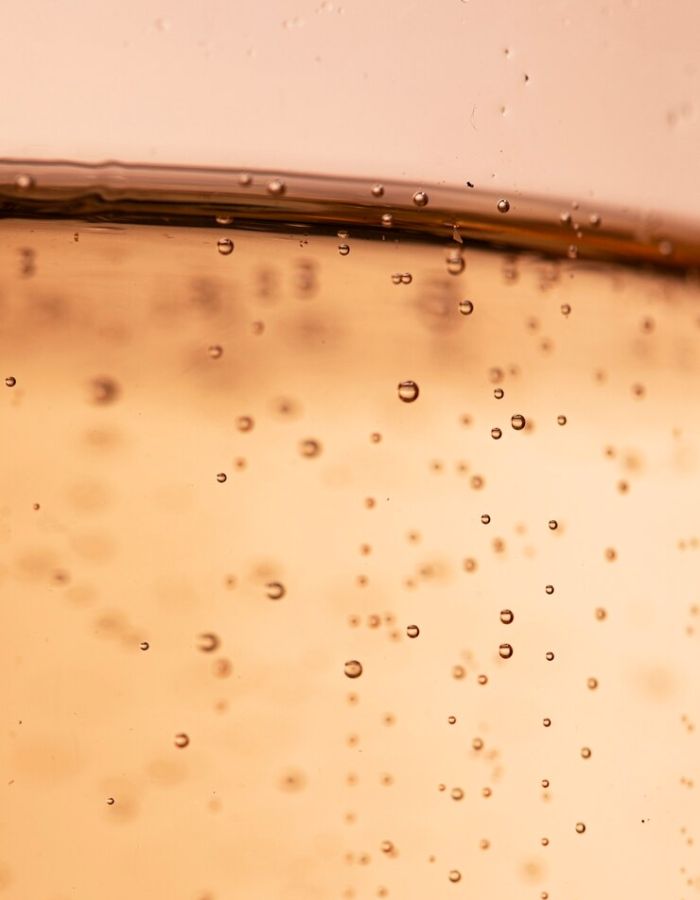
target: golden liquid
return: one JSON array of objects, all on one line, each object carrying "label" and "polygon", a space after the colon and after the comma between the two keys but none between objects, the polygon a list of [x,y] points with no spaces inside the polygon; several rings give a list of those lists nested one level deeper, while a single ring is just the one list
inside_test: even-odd
[{"label": "golden liquid", "polygon": [[392,232],[367,236],[257,231],[226,225],[176,227],[36,218],[0,222],[0,621],[2,625],[0,898],[34,899],[307,900],[356,897],[590,900],[594,898],[689,898],[700,890],[698,787],[700,639],[698,492],[700,488],[700,288],[688,275],[421,240]]}]

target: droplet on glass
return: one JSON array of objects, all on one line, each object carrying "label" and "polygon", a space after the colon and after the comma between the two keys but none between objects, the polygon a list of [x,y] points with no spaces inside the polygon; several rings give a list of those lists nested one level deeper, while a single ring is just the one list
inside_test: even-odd
[{"label": "droplet on glass", "polygon": [[474,303],[470,300],[466,299],[460,301],[458,305],[459,312],[463,315],[471,315],[474,310]]},{"label": "droplet on glass", "polygon": [[508,659],[512,657],[513,653],[513,649],[511,645],[507,643],[504,643],[499,646],[499,656],[504,659]]},{"label": "droplet on glass", "polygon": [[526,425],[526,420],[524,416],[520,414],[514,414],[511,418],[511,425],[513,429],[518,431],[524,429]]},{"label": "droplet on glass", "polygon": [[266,595],[269,599],[278,600],[285,596],[286,590],[283,584],[277,581],[267,582],[265,586],[266,590]]},{"label": "droplet on glass", "polygon": [[510,202],[506,199],[500,199],[497,204],[498,211],[503,214],[509,212],[510,208]]},{"label": "droplet on glass", "polygon": [[420,390],[416,382],[409,380],[398,383],[398,397],[404,402],[409,403],[414,401],[418,398]]},{"label": "droplet on glass", "polygon": [[420,628],[416,625],[408,625],[406,631],[409,638],[414,638],[418,637],[420,633]]},{"label": "droplet on glass", "polygon": [[344,666],[344,674],[349,678],[357,678],[363,674],[363,666],[358,660],[348,660]]},{"label": "droplet on glass", "polygon": [[221,238],[217,240],[217,249],[220,254],[225,256],[229,255],[233,252],[234,248],[234,244],[232,240],[228,238]]},{"label": "droplet on glass", "polygon": [[500,613],[500,621],[504,624],[510,624],[514,621],[514,616],[513,612],[509,609],[503,609]]}]

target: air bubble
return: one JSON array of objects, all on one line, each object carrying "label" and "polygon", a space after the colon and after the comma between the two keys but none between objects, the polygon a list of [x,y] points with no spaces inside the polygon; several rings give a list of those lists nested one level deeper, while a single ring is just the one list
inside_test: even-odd
[{"label": "air bubble", "polygon": [[598,686],[598,680],[594,677],[589,677],[587,680],[587,685],[588,689],[593,690],[595,690]]},{"label": "air bubble", "polygon": [[284,194],[286,189],[284,182],[280,179],[276,178],[271,180],[267,185],[267,191],[272,195],[276,196],[280,196]]},{"label": "air bubble", "polygon": [[229,255],[233,252],[234,248],[234,244],[232,240],[228,238],[220,238],[217,242],[217,248],[219,253],[225,256]]},{"label": "air bubble", "polygon": [[548,595],[552,595],[554,592],[554,586],[552,585],[546,585],[545,587],[545,591]]},{"label": "air bubble", "polygon": [[401,283],[405,284],[409,284],[413,281],[413,277],[411,273],[402,273],[400,277],[400,279]]},{"label": "air bubble", "polygon": [[491,437],[496,440],[500,439],[502,435],[502,432],[500,428],[496,427],[495,427],[491,429]]},{"label": "air bubble", "polygon": [[459,665],[455,665],[452,669],[452,677],[459,680],[464,678],[466,674],[466,671],[463,666]]},{"label": "air bubble", "polygon": [[508,659],[512,657],[513,653],[513,648],[509,643],[504,643],[499,646],[499,656],[504,659]]},{"label": "air bubble", "polygon": [[584,833],[586,830],[586,825],[582,822],[578,822],[575,827],[576,832],[580,834]]},{"label": "air bubble", "polygon": [[423,207],[427,205],[429,199],[427,194],[424,190],[419,190],[413,194],[413,203],[419,207]]},{"label": "air bubble", "polygon": [[567,424],[567,417],[564,415],[561,415],[557,416],[557,423],[559,426],[563,426]]},{"label": "air bubble", "polygon": [[458,870],[454,869],[455,870],[450,870],[448,877],[451,883],[458,883],[461,879],[461,874]]},{"label": "air bubble", "polygon": [[252,184],[252,176],[248,173],[241,173],[239,176],[239,184],[242,186],[247,187]]},{"label": "air bubble", "polygon": [[357,678],[363,674],[363,666],[358,660],[348,660],[344,666],[344,674],[349,678]]},{"label": "air bubble", "polygon": [[475,737],[472,741],[472,745],[473,749],[478,751],[482,749],[484,744],[483,740],[479,737]]},{"label": "air bubble", "polygon": [[543,723],[544,727],[550,727],[551,725],[551,719],[547,717],[543,719]]},{"label": "air bubble", "polygon": [[480,685],[486,685],[488,682],[488,678],[485,674],[482,674],[478,675],[477,680]]},{"label": "air bubble", "polygon": [[552,651],[548,651],[547,653],[546,651],[545,657],[547,661],[553,661],[555,657],[555,655]]},{"label": "air bubble", "polygon": [[454,715],[450,715],[447,720],[450,725],[456,724],[457,719]]},{"label": "air bubble", "polygon": [[498,211],[503,214],[508,213],[510,209],[510,202],[506,199],[500,199],[497,204]]},{"label": "air bubble", "polygon": [[557,521],[552,519],[548,521],[548,528],[551,530],[557,530],[558,526],[558,522]]},{"label": "air bubble", "polygon": [[582,747],[580,752],[583,759],[588,759],[592,756],[592,751],[587,747]]},{"label": "air bubble", "polygon": [[398,383],[398,396],[403,402],[408,403],[415,401],[418,398],[420,390],[416,382],[409,380]]},{"label": "air bubble", "polygon": [[461,300],[458,305],[459,312],[463,315],[471,315],[474,310],[474,305],[472,301],[467,299],[468,300]]},{"label": "air bubble", "polygon": [[420,633],[420,628],[416,625],[409,625],[406,630],[406,632],[409,638],[414,638],[418,637]]},{"label": "air bubble", "polygon": [[220,214],[215,217],[216,223],[223,226],[227,226],[232,224],[234,220],[233,216],[226,214]]},{"label": "air bubble", "polygon": [[236,418],[236,426],[239,431],[244,432],[248,432],[252,430],[254,426],[254,421],[252,417],[247,415],[243,415]]},{"label": "air bubble", "polygon": [[510,624],[514,621],[514,616],[513,612],[509,609],[503,609],[500,613],[500,621],[504,624]]},{"label": "air bubble", "polygon": [[12,376],[9,376],[5,378],[5,385],[8,387],[14,387],[16,384],[16,378]]},{"label": "air bubble", "polygon": [[503,399],[504,395],[504,390],[501,388],[495,388],[493,394],[495,399]]},{"label": "air bubble", "polygon": [[188,735],[184,733],[180,733],[175,736],[174,742],[176,747],[180,748],[184,748],[188,746],[190,742]]},{"label": "air bubble", "polygon": [[463,258],[459,249],[453,249],[449,250],[446,258],[447,270],[450,275],[458,275],[462,273],[465,267],[465,263]]},{"label": "air bubble", "polygon": [[106,803],[109,805],[114,805],[115,801],[116,800],[112,797],[108,797]]},{"label": "air bubble", "polygon": [[300,444],[300,449],[301,455],[307,458],[314,458],[321,454],[321,446],[320,442],[314,439],[305,439]]},{"label": "air bubble", "polygon": [[607,613],[605,609],[601,607],[597,607],[595,611],[596,618],[601,621],[605,619],[607,615]]},{"label": "air bubble", "polygon": [[384,192],[384,187],[380,184],[374,184],[371,189],[371,193],[374,197],[378,198],[383,196]]},{"label": "air bubble", "polygon": [[526,420],[524,416],[520,414],[514,414],[511,418],[511,425],[513,429],[518,431],[524,429],[526,425]]},{"label": "air bubble", "polygon": [[197,648],[203,652],[214,652],[219,646],[220,642],[218,636],[213,633],[201,633],[198,637],[198,641]]},{"label": "air bubble", "polygon": [[386,840],[381,843],[381,848],[382,852],[388,854],[394,852],[394,846],[392,842],[388,840]]},{"label": "air bubble", "polygon": [[489,524],[491,520],[491,518],[489,514],[482,514],[480,518],[481,523],[485,525]]},{"label": "air bubble", "polygon": [[390,213],[384,213],[381,217],[381,224],[385,227],[389,227],[393,226],[393,215]]},{"label": "air bubble", "polygon": [[450,795],[452,799],[458,801],[463,799],[464,795],[464,790],[458,787],[456,787],[451,790]]},{"label": "air bubble", "polygon": [[140,650],[145,651],[146,651],[150,648],[149,642],[145,641],[144,641],[139,644],[139,646]]},{"label": "air bubble", "polygon": [[266,590],[266,595],[269,599],[276,600],[283,598],[286,592],[286,589],[282,583],[275,581],[267,583],[265,586]]},{"label": "air bubble", "polygon": [[348,244],[343,243],[338,246],[338,250],[340,255],[343,256],[347,256],[350,252],[350,248]]},{"label": "air bubble", "polygon": [[217,482],[221,483],[225,483],[227,480],[227,476],[225,473],[221,472],[216,475],[216,478]]},{"label": "air bubble", "polygon": [[208,354],[212,359],[216,359],[220,358],[223,354],[223,348],[219,345],[212,345],[208,347]]},{"label": "air bubble", "polygon": [[542,788],[546,789],[550,787],[550,783],[548,779],[542,779],[541,784]]},{"label": "air bubble", "polygon": [[34,178],[30,175],[25,173],[21,173],[16,175],[14,179],[14,183],[17,188],[21,190],[27,190],[34,186],[35,184]]}]

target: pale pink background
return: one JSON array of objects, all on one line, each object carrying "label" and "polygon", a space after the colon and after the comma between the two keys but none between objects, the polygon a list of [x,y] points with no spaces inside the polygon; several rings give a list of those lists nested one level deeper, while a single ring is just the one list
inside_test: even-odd
[{"label": "pale pink background", "polygon": [[528,191],[626,203],[637,208],[696,214],[700,193],[697,173],[700,143],[698,39],[700,7],[695,0],[580,2],[553,0],[271,0],[181,2],[7,0],[4,4],[0,37],[0,155],[234,165],[462,183],[467,180],[507,192]]}]

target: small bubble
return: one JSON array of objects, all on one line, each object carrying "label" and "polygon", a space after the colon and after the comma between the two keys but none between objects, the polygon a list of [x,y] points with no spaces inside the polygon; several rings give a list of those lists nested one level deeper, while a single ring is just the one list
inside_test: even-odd
[{"label": "small bubble", "polygon": [[464,792],[462,788],[456,787],[451,790],[450,794],[452,799],[457,801],[462,800],[464,796]]},{"label": "small bubble", "polygon": [[613,548],[606,548],[604,555],[607,561],[614,561],[617,557],[617,551]]},{"label": "small bubble", "polygon": [[544,727],[550,727],[551,725],[551,719],[547,717],[543,719],[543,723]]},{"label": "small bubble", "polygon": [[495,388],[493,394],[495,399],[503,399],[504,395],[504,390],[501,388]]},{"label": "small bubble", "polygon": [[394,849],[394,846],[392,842],[388,840],[386,840],[381,843],[381,849],[383,853],[392,853]]},{"label": "small bubble", "polygon": [[411,273],[405,273],[401,274],[400,279],[401,283],[405,284],[409,284],[413,281],[413,277]]},{"label": "small bubble", "polygon": [[557,521],[552,519],[548,521],[548,528],[551,530],[557,530],[558,526],[558,522]]},{"label": "small bubble", "polygon": [[457,275],[461,274],[465,267],[465,262],[459,249],[455,248],[448,251],[446,259],[447,269],[448,273],[452,275]]},{"label": "small bubble", "polygon": [[541,784],[542,788],[546,789],[549,787],[550,783],[548,779],[542,779]]},{"label": "small bubble", "polygon": [[241,173],[238,180],[240,185],[246,187],[250,186],[252,183],[252,176],[248,173]]},{"label": "small bubble", "polygon": [[429,199],[427,194],[424,190],[419,190],[413,194],[413,203],[419,207],[423,207],[427,205]]},{"label": "small bubble", "polygon": [[547,661],[553,661],[555,657],[555,655],[552,651],[548,651],[545,655]]},{"label": "small bubble", "polygon": [[549,840],[547,837],[543,837],[540,842],[542,846],[546,847],[547,846],[549,845]]},{"label": "small bubble", "polygon": [[377,443],[381,442],[382,436],[379,432],[374,432],[370,434],[370,439],[373,443]]},{"label": "small bubble", "polygon": [[560,310],[563,316],[569,316],[572,310],[572,308],[570,304],[566,303],[561,305]]},{"label": "small bubble", "polygon": [[219,345],[212,345],[208,347],[208,354],[212,359],[216,359],[220,358],[223,354],[223,348]]},{"label": "small bubble", "polygon": [[350,248],[348,244],[343,243],[338,246],[338,251],[341,256],[347,256],[350,252]]},{"label": "small bubble", "polygon": [[178,733],[175,737],[174,742],[176,747],[180,748],[184,748],[188,746],[190,740],[187,734],[183,733]]},{"label": "small bubble", "polygon": [[481,523],[485,525],[489,524],[491,520],[491,518],[489,514],[482,514],[480,518]]},{"label": "small bubble", "polygon": [[96,377],[90,383],[90,390],[92,402],[101,405],[106,405],[112,403],[118,398],[120,391],[119,385],[114,379],[107,377]]},{"label": "small bubble", "polygon": [[33,503],[32,506],[33,510],[38,511],[40,508],[40,504],[38,503]]},{"label": "small bubble", "polygon": [[8,387],[14,387],[16,384],[16,378],[12,376],[9,376],[5,378],[5,385]]},{"label": "small bubble", "polygon": [[150,646],[149,642],[145,641],[144,641],[139,644],[140,650],[144,651],[148,650]]},{"label": "small bubble", "polygon": [[393,284],[397,285],[401,283],[401,273],[395,273],[391,275],[391,280]]},{"label": "small bubble", "polygon": [[508,659],[512,657],[513,653],[513,649],[511,645],[507,643],[504,643],[499,646],[499,656],[504,659]]},{"label": "small bubble", "polygon": [[420,633],[420,628],[416,625],[409,625],[406,630],[406,632],[409,638],[414,638],[418,637]]},{"label": "small bubble", "polygon": [[450,715],[447,720],[448,724],[452,725],[456,723],[457,719],[454,715]]},{"label": "small bubble", "polygon": [[21,173],[16,175],[14,179],[14,183],[17,188],[21,190],[27,190],[35,185],[34,178],[30,175],[25,173]]},{"label": "small bubble", "polygon": [[492,796],[492,789],[487,786],[483,788],[481,792],[483,797],[487,798],[491,796]]},{"label": "small bubble", "polygon": [[560,215],[559,219],[562,225],[567,225],[571,224],[572,218],[571,213],[567,211],[563,211]]},{"label": "small bubble", "polygon": [[595,690],[598,686],[598,680],[594,677],[589,677],[587,680],[587,685],[588,689],[593,690]]},{"label": "small bubble", "polygon": [[215,217],[216,223],[223,226],[227,226],[232,224],[234,220],[233,215],[224,214],[220,214]]},{"label": "small bubble", "polygon": [[477,680],[480,685],[486,685],[488,682],[488,678],[485,674],[482,674],[478,675]]},{"label": "small bubble", "polygon": [[548,595],[552,595],[554,592],[554,586],[552,585],[546,585],[545,587],[545,591]]},{"label": "small bubble", "polygon": [[471,572],[476,571],[477,567],[477,561],[472,558],[466,558],[463,562],[463,567],[467,572]]},{"label": "small bubble", "polygon": [[247,415],[243,415],[236,418],[236,426],[239,431],[244,432],[248,432],[252,430],[254,426],[254,421],[252,417]]},{"label": "small bubble", "polygon": [[485,850],[489,849],[490,845],[490,841],[486,839],[482,839],[479,844],[480,848],[480,849]]},{"label": "small bubble", "polygon": [[474,310],[474,305],[471,300],[465,299],[467,300],[461,300],[458,305],[459,312],[463,315],[471,315]]},{"label": "small bubble", "polygon": [[492,428],[490,433],[492,438],[496,440],[500,439],[502,435],[502,432],[500,428],[496,427]]},{"label": "small bubble", "polygon": [[524,429],[526,425],[526,420],[524,416],[520,414],[514,414],[511,418],[511,425],[513,429],[518,431]]},{"label": "small bubble", "polygon": [[267,183],[267,191],[272,195],[276,196],[280,196],[285,193],[286,187],[283,181],[278,178],[276,178]]},{"label": "small bubble", "polygon": [[583,759],[590,759],[592,753],[589,747],[582,747],[580,752]]},{"label": "small bubble", "polygon": [[500,621],[504,624],[510,624],[514,621],[514,616],[513,612],[509,609],[503,609],[500,613]]},{"label": "small bubble", "polygon": [[500,199],[497,204],[498,211],[503,214],[508,213],[510,209],[510,202],[506,199]]},{"label": "small bubble", "polygon": [[116,800],[112,797],[108,797],[106,802],[107,802],[108,805],[114,805],[115,801]]},{"label": "small bubble", "polygon": [[409,380],[398,383],[398,397],[404,402],[409,403],[415,401],[419,395],[419,387],[416,382]]},{"label": "small bubble", "polygon": [[220,254],[225,256],[229,255],[233,252],[234,248],[234,244],[232,240],[228,238],[221,238],[217,240],[217,249]]},{"label": "small bubble", "polygon": [[601,216],[596,213],[591,213],[589,216],[589,224],[593,227],[599,227],[601,223]]},{"label": "small bubble", "polygon": [[473,749],[478,751],[482,749],[484,745],[483,739],[479,737],[475,737],[472,741],[472,745]]},{"label": "small bubble", "polygon": [[284,597],[286,593],[286,588],[279,582],[274,581],[268,582],[265,586],[266,590],[266,595],[269,599],[278,600]]},{"label": "small bubble", "polygon": [[466,676],[466,671],[463,666],[459,665],[455,665],[452,669],[452,674],[453,678],[458,679],[462,679]]},{"label": "small bubble", "polygon": [[380,184],[374,184],[371,189],[371,193],[374,197],[378,198],[383,196],[384,192],[384,187]]},{"label": "small bubble", "polygon": [[314,439],[305,439],[300,444],[300,451],[301,455],[307,458],[314,458],[321,454],[321,446],[320,442]]},{"label": "small bubble", "polygon": [[227,481],[227,476],[225,473],[221,472],[216,475],[216,479],[218,483],[223,483]]},{"label": "small bubble", "polygon": [[458,870],[454,869],[450,871],[448,877],[450,882],[455,883],[459,882],[461,879],[461,874]]},{"label": "small bubble", "polygon": [[197,648],[203,652],[213,652],[219,647],[220,641],[216,634],[212,633],[201,633],[198,637],[198,641]]},{"label": "small bubble", "polygon": [[363,668],[361,663],[356,660],[348,660],[344,666],[344,674],[349,678],[356,678],[363,674]]},{"label": "small bubble", "polygon": [[557,423],[559,426],[563,426],[567,424],[567,417],[564,415],[561,415],[557,416]]},{"label": "small bubble", "polygon": [[606,610],[602,607],[598,607],[595,611],[595,615],[597,619],[602,621],[606,618],[607,614]]},{"label": "small bubble", "polygon": [[393,227],[393,215],[390,213],[384,213],[381,217],[381,222],[382,226],[387,227]]},{"label": "small bubble", "polygon": [[586,830],[586,825],[582,822],[578,822],[575,827],[576,832],[580,834],[584,833]]}]

